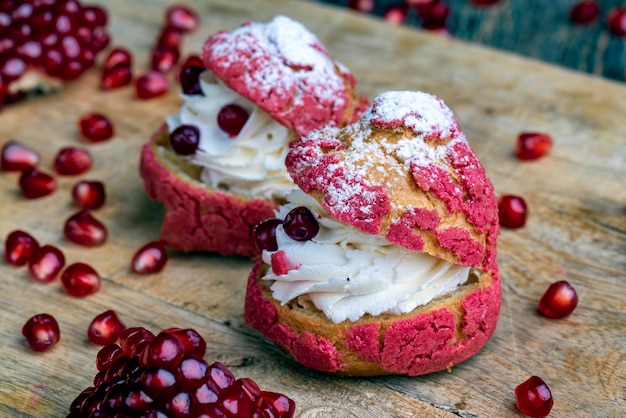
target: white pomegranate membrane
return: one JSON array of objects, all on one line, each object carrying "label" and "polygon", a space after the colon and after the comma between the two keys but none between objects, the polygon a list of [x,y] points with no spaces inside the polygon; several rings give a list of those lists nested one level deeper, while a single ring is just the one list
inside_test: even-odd
[{"label": "white pomegranate membrane", "polygon": [[[199,129],[200,136],[198,148],[195,154],[187,157],[192,163],[203,167],[200,180],[212,188],[226,191],[240,196],[269,199],[282,199],[284,195],[295,187],[284,166],[285,157],[288,151],[288,143],[297,137],[294,132],[276,121],[260,108],[228,88],[208,70],[200,75],[200,86],[204,95],[182,95],[184,103],[179,114],[170,116],[166,121],[170,132],[182,125],[193,125]],[[237,136],[231,137],[218,126],[217,120],[220,109],[231,104],[237,104],[249,112],[249,118]]]},{"label": "white pomegranate membrane", "polygon": [[[277,251],[263,251],[262,258],[270,267],[263,279],[273,282],[270,287],[273,297],[283,304],[305,294],[333,323],[340,323],[346,320],[355,321],[367,314],[375,316],[384,313],[399,314],[408,313],[440,296],[452,291],[469,279],[471,275],[480,275],[478,270],[465,266],[457,265],[424,253],[417,253],[390,243],[382,237],[361,231],[345,223],[332,219],[315,199],[298,190],[294,190],[286,196],[289,203],[277,209],[277,218],[282,219],[295,207],[305,206],[312,212],[320,227],[318,234],[309,241],[296,241],[288,237],[280,224],[276,230]],[[286,274],[275,274],[272,268],[272,254],[283,251],[290,269]]]}]

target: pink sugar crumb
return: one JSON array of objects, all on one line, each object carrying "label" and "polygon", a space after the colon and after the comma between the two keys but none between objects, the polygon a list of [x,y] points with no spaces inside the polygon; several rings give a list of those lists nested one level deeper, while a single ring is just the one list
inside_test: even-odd
[{"label": "pink sugar crumb", "polygon": [[354,326],[346,332],[346,346],[352,350],[365,360],[378,364],[380,364],[380,359],[381,345],[379,339],[380,324],[369,324],[365,325]]},{"label": "pink sugar crumb", "polygon": [[281,250],[276,252],[271,255],[271,265],[273,273],[277,275],[277,276],[284,275],[288,273],[290,269],[286,257],[285,252]]},{"label": "pink sugar crumb", "polygon": [[462,188],[453,181],[447,170],[434,164],[425,165],[421,165],[411,162],[410,167],[411,174],[417,186],[427,192],[431,192],[445,204],[448,211],[453,213],[461,210],[463,206],[463,197],[464,193]]},{"label": "pink sugar crumb", "polygon": [[414,231],[415,226],[420,230],[434,230],[440,225],[440,217],[436,210],[430,210],[422,208],[413,208],[404,212],[401,217],[390,226],[387,237],[388,241],[397,245],[416,251],[421,251],[424,246],[424,241],[418,231]]},{"label": "pink sugar crumb", "polygon": [[[314,139],[308,139],[302,138],[295,141],[290,145],[291,149],[286,158],[285,164],[293,180],[304,192],[309,193],[313,190],[323,190],[324,186],[328,184],[333,176],[339,176],[343,174],[343,169],[338,166],[340,158],[337,154],[324,154],[319,148]],[[319,147],[323,143],[327,149],[334,141],[319,141]]]},{"label": "pink sugar crumb", "polygon": [[309,331],[304,331],[299,336],[297,340],[293,345],[293,354],[296,361],[309,368],[323,372],[331,373],[338,372],[345,369],[346,365],[342,362],[335,346],[329,341]]},{"label": "pink sugar crumb", "polygon": [[256,262],[250,273],[247,285],[247,292],[245,301],[244,318],[245,322],[254,328],[265,334],[277,321],[278,312],[275,306],[270,302],[264,298],[256,281],[262,262]]},{"label": "pink sugar crumb", "polygon": [[488,337],[492,335],[495,330],[496,323],[493,319],[499,317],[501,292],[500,285],[499,274],[496,273],[492,285],[485,289],[479,290],[467,296],[462,300],[461,305],[465,313],[461,329],[465,335],[474,335],[477,333],[481,333]]},{"label": "pink sugar crumb", "polygon": [[465,229],[457,227],[451,227],[437,232],[437,239],[440,246],[449,250],[457,256],[457,260],[459,264],[470,266],[481,266],[482,264],[484,248],[480,243],[472,238],[469,232]]}]

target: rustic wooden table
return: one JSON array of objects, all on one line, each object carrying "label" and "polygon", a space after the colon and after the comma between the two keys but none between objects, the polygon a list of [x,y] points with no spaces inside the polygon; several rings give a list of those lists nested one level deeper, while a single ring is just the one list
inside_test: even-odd
[{"label": "rustic wooden table", "polygon": [[[104,180],[108,189],[108,203],[95,214],[107,224],[111,236],[104,246],[87,250],[67,242],[62,237],[62,222],[74,212],[69,193],[76,178],[60,178],[59,191],[47,197],[27,202],[18,194],[16,174],[0,174],[0,237],[19,227],[33,234],[41,242],[61,246],[69,262],[84,261],[94,265],[104,278],[100,292],[83,300],[67,296],[58,281],[44,286],[29,279],[26,271],[0,263],[0,417],[62,417],[74,397],[90,384],[96,372],[94,361],[98,347],[87,342],[85,332],[94,315],[114,308],[127,326],[144,326],[154,331],[173,326],[195,327],[208,341],[207,361],[222,360],[237,376],[254,378],[262,388],[286,393],[297,402],[297,417],[516,417],[513,388],[534,373],[545,379],[555,396],[552,417],[614,417],[626,415],[626,140],[626,86],[411,29],[394,27],[371,18],[306,2],[274,1],[188,0],[204,16],[202,29],[185,40],[185,52],[198,52],[206,36],[220,29],[233,29],[246,20],[267,21],[280,12],[304,23],[359,78],[361,91],[371,97],[390,89],[424,90],[439,95],[451,107],[499,193],[515,193],[526,197],[531,215],[525,229],[503,231],[499,241],[499,258],[503,279],[503,306],[496,334],[479,354],[449,371],[420,377],[334,378],[299,367],[242,322],[244,287],[251,262],[242,258],[172,252],[168,267],[160,274],[139,277],[128,271],[131,256],[140,245],[157,237],[163,209],[147,198],[137,173],[139,149],[167,115],[176,112],[180,104],[176,89],[164,97],[148,101],[135,100],[131,86],[112,92],[99,92],[97,69],[55,95],[15,105],[0,112],[0,144],[14,138],[40,151],[44,168],[49,168],[58,148],[69,145],[89,147],[95,157],[95,167],[81,178]],[[137,71],[147,68],[148,52],[160,28],[166,0],[102,1],[110,10],[113,44],[132,47]],[[579,292],[580,305],[570,318],[552,321],[536,314],[537,302],[549,283],[567,278]],[[61,324],[61,341],[52,351],[38,355],[28,349],[19,331],[31,315],[42,312],[53,314]],[[539,162],[522,163],[512,155],[516,134],[530,130],[548,131],[556,140],[552,154]],[[75,121],[90,110],[106,113],[116,125],[117,135],[109,142],[91,145],[79,141]]]}]

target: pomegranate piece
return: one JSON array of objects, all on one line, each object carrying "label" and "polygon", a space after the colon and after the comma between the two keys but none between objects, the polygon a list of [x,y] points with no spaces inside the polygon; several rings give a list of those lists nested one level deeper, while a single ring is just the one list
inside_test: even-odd
[{"label": "pomegranate piece", "polygon": [[504,195],[499,198],[498,206],[499,222],[502,227],[513,229],[517,229],[522,227],[525,225],[527,217],[527,206],[525,201],[522,197],[514,195]]},{"label": "pomegranate piece", "polygon": [[[96,316],[91,322],[87,331],[87,337],[92,343],[102,345],[113,345],[125,327],[114,310],[108,310]],[[100,359],[100,368],[105,359]],[[114,353],[109,353],[108,357],[110,360],[110,356]],[[121,349],[119,349],[119,353],[121,353]]]},{"label": "pomegranate piece", "polygon": [[55,178],[48,174],[35,168],[34,168],[24,170],[19,179],[19,186],[23,196],[28,199],[33,199],[43,197],[52,193],[56,190],[57,183]]},{"label": "pomegranate piece", "polygon": [[155,335],[146,329],[141,327],[130,327],[132,328],[127,328],[119,335],[119,345],[126,355],[131,356],[135,356],[141,354],[149,342],[155,338]]},{"label": "pomegranate piece", "polygon": [[26,232],[21,230],[15,230],[8,235],[5,241],[5,248],[4,257],[7,264],[15,266],[22,266],[26,265],[32,254],[35,251],[39,248],[39,245],[35,238]]},{"label": "pomegranate piece", "polygon": [[82,180],[75,184],[72,189],[72,197],[75,204],[84,209],[98,209],[104,205],[106,198],[105,185],[99,181],[94,181]]},{"label": "pomegranate piece", "polygon": [[301,206],[293,209],[286,215],[283,224],[283,228],[286,234],[292,239],[298,241],[306,241],[312,239],[319,231],[319,225],[310,210],[305,207]]},{"label": "pomegranate piece", "polygon": [[266,250],[269,251],[276,251],[278,247],[276,239],[276,229],[283,221],[279,219],[273,218],[259,222],[255,227],[252,234],[256,248],[260,251]]},{"label": "pomegranate piece", "polygon": [[103,90],[109,90],[124,86],[130,84],[132,80],[132,72],[131,67],[124,64],[119,64],[109,69],[103,69],[101,78],[100,87]]},{"label": "pomegranate piece", "polygon": [[165,13],[165,26],[173,28],[183,33],[187,33],[192,32],[198,29],[200,25],[200,20],[197,13],[187,5],[177,4],[168,8]]},{"label": "pomegranate piece", "polygon": [[151,61],[151,69],[159,72],[164,73],[169,72],[177,63],[179,61],[180,55],[178,48],[166,47],[161,47],[156,49],[152,52]]},{"label": "pomegranate piece", "polygon": [[31,349],[38,352],[46,351],[53,347],[60,339],[60,328],[55,318],[51,315],[45,313],[41,313],[33,316],[25,323],[22,329],[22,333]]},{"label": "pomegranate piece", "polygon": [[70,265],[64,270],[61,276],[61,280],[64,288],[69,295],[76,297],[85,297],[98,291],[101,285],[101,277],[95,269],[86,263],[78,262]]},{"label": "pomegranate piece", "polygon": [[181,66],[181,69],[184,69],[186,67],[192,66],[204,68],[204,64],[203,60],[199,55],[191,54],[185,60]]},{"label": "pomegranate piece", "polygon": [[183,34],[179,30],[175,28],[170,26],[165,26],[161,32],[157,40],[155,49],[166,48],[171,48],[180,49]]},{"label": "pomegranate piece", "polygon": [[139,77],[135,82],[135,89],[137,98],[145,100],[160,96],[166,93],[169,88],[168,81],[164,74],[157,71],[149,71],[149,72]]},{"label": "pomegranate piece", "polygon": [[1,151],[0,168],[3,171],[23,171],[27,169],[35,167],[39,162],[39,155],[32,149],[16,141],[11,140],[4,144]]},{"label": "pomegranate piece", "polygon": [[172,370],[178,365],[184,353],[184,347],[180,340],[167,332],[161,332],[151,341],[149,343],[144,350],[140,359],[140,362],[143,366],[164,368]]},{"label": "pomegranate piece", "polygon": [[515,153],[518,159],[527,161],[530,160],[536,160],[548,154],[552,148],[553,144],[553,140],[551,136],[545,133],[535,132],[523,132],[518,135],[516,144]]},{"label": "pomegranate piece", "polygon": [[88,247],[92,247],[101,245],[106,241],[108,234],[107,228],[87,210],[81,210],[68,218],[64,225],[64,234],[67,240],[80,245]]},{"label": "pomegranate piece", "polygon": [[[96,359],[96,366],[98,371],[102,371],[107,369],[120,357],[125,355],[123,350],[116,343],[111,343],[106,345],[98,351]],[[123,330],[119,333],[123,332]]]},{"label": "pomegranate piece", "polygon": [[81,117],[78,122],[78,125],[81,136],[85,141],[95,143],[107,140],[113,137],[114,133],[113,123],[104,115],[97,113],[90,113]]},{"label": "pomegranate piece", "polygon": [[434,1],[420,5],[417,9],[418,16],[422,19],[422,28],[430,30],[437,30],[444,29],[446,26],[447,19],[449,15],[449,7],[443,3]]},{"label": "pomegranate piece", "polygon": [[557,281],[549,286],[539,302],[538,309],[541,314],[550,318],[562,318],[570,315],[574,310],[578,303],[578,297],[576,292],[569,282],[565,281]]},{"label": "pomegranate piece", "polygon": [[56,155],[53,165],[55,171],[61,175],[76,175],[81,174],[89,170],[93,163],[91,155],[87,150],[81,148],[71,147],[62,147]]},{"label": "pomegranate piece", "polygon": [[204,95],[200,85],[200,76],[204,70],[203,66],[189,65],[183,67],[180,72],[179,77],[183,93],[189,95]]},{"label": "pomegranate piece", "polygon": [[596,1],[592,0],[582,0],[573,5],[570,10],[569,17],[570,21],[577,25],[585,25],[589,24],[598,19],[601,11],[600,7]]},{"label": "pomegranate piece", "polygon": [[401,25],[407,22],[408,15],[409,9],[407,4],[395,4],[397,5],[392,5],[388,7],[385,11],[383,15],[384,19],[388,22],[395,25]]},{"label": "pomegranate piece", "polygon": [[50,245],[45,245],[33,250],[28,261],[28,266],[31,277],[35,280],[44,283],[48,283],[54,280],[65,264],[65,257],[61,250],[54,246]]},{"label": "pomegranate piece", "polygon": [[109,52],[103,63],[103,70],[111,70],[119,65],[124,66],[131,68],[132,66],[132,55],[126,48],[116,47]]},{"label": "pomegranate piece", "polygon": [[374,11],[376,4],[375,0],[348,0],[347,6],[351,9],[366,13],[371,13]]},{"label": "pomegranate piece", "polygon": [[174,151],[175,152],[180,155],[191,155],[195,153],[199,145],[200,135],[199,129],[193,125],[182,125],[171,132],[169,137],[171,146]]},{"label": "pomegranate piece", "polygon": [[191,355],[203,358],[206,352],[206,344],[204,340],[198,332],[191,328],[170,328],[165,330],[167,332],[175,337],[180,341],[184,348],[185,353]]},{"label": "pomegranate piece", "polygon": [[626,36],[626,7],[619,7],[611,10],[609,12],[606,19],[606,24],[609,30],[613,35],[621,37]]},{"label": "pomegranate piece", "polygon": [[164,267],[168,259],[168,255],[164,244],[159,241],[154,241],[146,244],[139,249],[134,255],[131,262],[131,270],[135,273],[145,275],[160,272]]},{"label": "pomegranate piece", "polygon": [[537,376],[531,376],[530,378],[516,387],[515,392],[516,405],[519,411],[524,414],[531,417],[547,417],[552,408],[554,401],[550,390],[544,381]]},{"label": "pomegranate piece", "polygon": [[233,138],[237,136],[249,118],[249,114],[247,110],[236,104],[230,104],[223,107],[218,114],[217,119],[218,126],[231,138]]}]

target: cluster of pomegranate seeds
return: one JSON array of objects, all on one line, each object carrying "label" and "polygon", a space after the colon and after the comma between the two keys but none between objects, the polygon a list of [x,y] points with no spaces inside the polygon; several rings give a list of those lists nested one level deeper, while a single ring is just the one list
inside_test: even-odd
[{"label": "cluster of pomegranate seeds", "polygon": [[88,142],[95,143],[107,140],[113,137],[114,133],[113,123],[104,115],[97,113],[90,113],[81,117],[78,122],[79,131],[82,139]]},{"label": "cluster of pomegranate seeds", "polygon": [[65,257],[62,251],[58,248],[52,245],[44,245],[33,250],[28,262],[28,267],[31,277],[38,282],[48,283],[54,280],[65,265]]},{"label": "cluster of pomegranate seeds", "polygon": [[5,172],[14,171],[23,171],[27,169],[35,167],[40,161],[39,154],[30,148],[16,141],[11,140],[4,144],[1,151],[0,164],[0,169]]},{"label": "cluster of pomegranate seeds", "polygon": [[167,262],[168,256],[165,246],[161,241],[154,241],[146,244],[136,251],[131,262],[131,269],[134,273],[143,275],[156,273],[161,271]]},{"label": "cluster of pomegranate seeds", "polygon": [[7,264],[15,266],[23,266],[27,264],[33,252],[39,248],[39,245],[36,239],[26,232],[21,230],[15,230],[8,235],[5,241],[5,250],[4,257]]},{"label": "cluster of pomegranate seeds", "polygon": [[223,107],[218,114],[217,119],[218,126],[231,138],[233,138],[237,136],[249,118],[249,114],[247,110],[236,104],[230,104]]},{"label": "cluster of pomegranate seeds", "polygon": [[541,314],[550,318],[562,318],[570,315],[574,310],[578,303],[578,297],[576,292],[569,282],[562,280],[563,281],[558,281],[550,285],[542,297],[539,302],[538,309]]},{"label": "cluster of pomegranate seeds", "polygon": [[142,327],[126,328],[119,336],[119,344],[108,344],[97,353],[96,366],[99,371],[94,379],[94,386],[87,388],[72,401],[68,418],[92,416],[193,417],[229,417],[292,418],[295,412],[295,402],[284,395],[261,390],[255,382],[248,378],[236,379],[232,372],[222,363],[216,362],[209,364],[203,359],[206,349],[206,344],[202,337],[193,329],[172,328],[155,335]]},{"label": "cluster of pomegranate seeds", "polygon": [[93,161],[90,153],[85,149],[74,147],[63,147],[58,152],[54,160],[53,166],[55,171],[56,172],[61,175],[78,175],[87,171],[91,168]]},{"label": "cluster of pomegranate seeds", "polygon": [[103,62],[100,86],[102,90],[109,90],[128,85],[132,80],[132,57],[129,51],[124,48],[117,47],[111,50]]},{"label": "cluster of pomegranate seeds", "polygon": [[171,146],[175,153],[182,155],[193,155],[196,151],[199,145],[200,133],[198,128],[193,125],[181,125],[171,132],[169,138]]},{"label": "cluster of pomegranate seeds", "polygon": [[115,343],[120,335],[126,328],[119,318],[115,311],[112,310],[108,310],[96,316],[91,322],[87,331],[87,337],[92,343],[104,346]]},{"label": "cluster of pomegranate seeds", "polygon": [[528,212],[526,202],[522,197],[514,195],[502,195],[498,202],[498,206],[499,222],[501,226],[511,229],[517,229],[523,227],[526,222]]},{"label": "cluster of pomegranate seeds", "polygon": [[613,35],[622,37],[626,36],[626,7],[619,7],[611,10],[608,14],[606,19],[606,23],[609,30]]},{"label": "cluster of pomegranate seeds", "polygon": [[548,154],[552,148],[553,144],[553,139],[549,134],[537,132],[523,132],[518,135],[516,143],[515,152],[518,159],[523,160],[536,160]]},{"label": "cluster of pomegranate seeds", "polygon": [[25,95],[19,82],[23,75],[33,70],[63,80],[72,80],[78,77],[86,70],[94,65],[95,57],[109,44],[109,37],[105,30],[107,15],[104,9],[96,6],[83,6],[76,0],[70,0],[61,2],[47,1],[21,2],[17,1],[8,1],[0,2],[0,91],[6,92],[4,103],[10,102]]},{"label": "cluster of pomegranate seeds", "polygon": [[276,251],[278,248],[276,238],[276,229],[278,225],[282,224],[282,220],[275,218],[271,218],[258,223],[253,230],[253,234],[252,234],[256,248],[260,251],[266,250],[269,251]]},{"label": "cluster of pomegranate seeds", "polygon": [[61,276],[61,281],[64,288],[69,295],[76,297],[84,297],[99,291],[101,284],[101,277],[95,269],[86,263],[78,262],[70,265],[64,270]]},{"label": "cluster of pomegranate seeds", "polygon": [[34,167],[29,169],[24,170],[20,176],[19,181],[19,186],[23,196],[28,199],[34,199],[46,196],[52,193],[56,190],[57,184],[56,179],[51,175]]},{"label": "cluster of pomegranate seeds", "polygon": [[22,329],[22,333],[32,350],[40,352],[45,351],[53,347],[60,340],[60,331],[58,323],[54,317],[46,313],[42,313],[33,316],[25,323]]},{"label": "cluster of pomegranate seeds", "polygon": [[319,225],[312,214],[309,209],[303,206],[301,206],[293,209],[286,215],[283,224],[283,228],[286,234],[292,239],[298,241],[306,241],[312,239],[319,231]]},{"label": "cluster of pomegranate seeds", "polygon": [[589,24],[596,20],[600,15],[600,7],[596,1],[592,0],[582,0],[573,5],[570,10],[569,17],[571,22],[578,25],[584,25]]},{"label": "cluster of pomegranate seeds", "polygon": [[108,236],[108,231],[105,225],[94,217],[88,210],[82,210],[70,216],[65,222],[63,231],[65,236],[68,241],[87,247],[92,247],[102,245],[106,240]]},{"label": "cluster of pomegranate seeds", "polygon": [[81,208],[86,209],[98,209],[104,205],[106,198],[105,186],[102,182],[98,181],[81,180],[74,185],[72,189],[72,197],[75,204]]},{"label": "cluster of pomegranate seeds", "polygon": [[519,411],[527,416],[539,418],[548,416],[552,408],[554,401],[550,390],[544,381],[537,376],[531,376],[528,380],[518,385],[515,389],[515,393],[516,405]]}]

